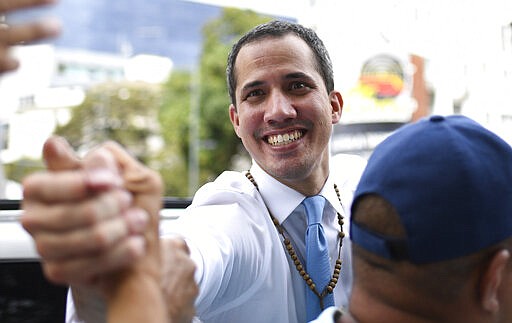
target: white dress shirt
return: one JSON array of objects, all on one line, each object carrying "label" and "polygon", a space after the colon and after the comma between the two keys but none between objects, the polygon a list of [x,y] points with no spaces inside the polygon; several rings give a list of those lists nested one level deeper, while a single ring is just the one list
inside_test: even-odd
[{"label": "white dress shirt", "polygon": [[[174,232],[184,236],[191,250],[191,255],[197,265],[196,278],[200,288],[200,293],[196,303],[198,315],[202,322],[305,322],[305,283],[283,246],[282,239],[270,218],[267,208],[282,225],[292,241],[295,250],[303,262],[305,250],[304,240],[307,222],[301,203],[305,196],[275,180],[254,163],[250,171],[259,187],[259,192],[242,172],[225,172],[213,182],[205,185],[195,195],[193,203],[173,228]],[[363,159],[347,155],[331,159],[336,162],[327,181],[320,193],[327,199],[322,222],[328,240],[332,266],[337,258],[339,245],[338,236],[339,227],[336,211],[345,217],[344,233],[348,236],[350,203],[361,172],[365,164]],[[347,306],[352,282],[350,252],[350,241],[348,237],[343,240],[341,276],[335,290],[335,305]],[[336,181],[342,200],[341,205],[333,188]]]},{"label": "white dress shirt", "polygon": [[[185,214],[164,229],[162,235],[179,234],[185,238],[197,267],[196,278],[200,291],[196,303],[197,316],[203,323],[218,322],[226,323],[233,322],[259,323],[266,322],[306,322],[305,303],[305,289],[307,285],[299,274],[288,253],[283,246],[282,239],[270,218],[269,211],[280,222],[292,241],[295,250],[304,264],[305,246],[304,240],[307,221],[301,203],[305,196],[273,179],[254,162],[250,171],[258,185],[259,192],[242,172],[225,171],[213,182],[206,184],[198,190]],[[336,305],[347,306],[352,282],[350,243],[348,235],[350,205],[355,188],[365,164],[364,159],[354,156],[344,155],[331,159],[331,173],[320,194],[327,199],[322,222],[328,241],[332,267],[337,259],[339,246],[338,235],[339,228],[336,211],[343,215],[345,224],[343,230],[346,236],[343,240],[342,255],[342,267],[339,281],[334,291]],[[335,182],[342,198],[340,203],[334,189]]]}]

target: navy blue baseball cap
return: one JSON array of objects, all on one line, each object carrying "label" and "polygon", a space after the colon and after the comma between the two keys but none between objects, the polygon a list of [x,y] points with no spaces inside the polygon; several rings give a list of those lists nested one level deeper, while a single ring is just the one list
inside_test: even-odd
[{"label": "navy blue baseball cap", "polygon": [[359,198],[368,194],[377,194],[391,204],[397,212],[406,233],[406,238],[387,237],[351,221],[350,234],[353,242],[370,252],[389,259],[405,260],[418,264],[430,263],[452,259],[471,254],[500,242],[512,236],[512,149],[510,145],[493,133],[469,118],[460,115],[446,116],[433,116],[401,127],[377,146],[369,159],[355,193],[352,212]]}]

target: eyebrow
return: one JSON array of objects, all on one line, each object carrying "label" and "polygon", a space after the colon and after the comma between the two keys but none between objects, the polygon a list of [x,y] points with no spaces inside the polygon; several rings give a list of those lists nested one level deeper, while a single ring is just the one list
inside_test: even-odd
[{"label": "eyebrow", "polygon": [[285,75],[284,79],[298,79],[305,78],[309,80],[312,80],[312,78],[308,75],[302,72],[294,72],[296,73],[292,73]]},{"label": "eyebrow", "polygon": [[[313,82],[313,78],[306,74],[302,72],[293,72],[295,73],[290,73],[286,75],[282,78],[286,80],[299,79],[306,79]],[[258,81],[253,81],[248,83],[243,86],[242,91],[246,91],[249,89],[263,85],[266,82],[257,80]]]},{"label": "eyebrow", "polygon": [[254,82],[250,82],[244,85],[242,89],[241,89],[243,93],[249,89],[260,86],[261,85],[265,83],[262,81],[252,81]]}]

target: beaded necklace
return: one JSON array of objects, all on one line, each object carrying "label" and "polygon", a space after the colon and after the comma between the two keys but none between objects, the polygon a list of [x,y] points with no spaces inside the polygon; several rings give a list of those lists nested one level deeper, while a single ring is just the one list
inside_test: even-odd
[{"label": "beaded necklace", "polygon": [[[342,229],[344,223],[342,215],[337,211],[338,222],[340,229],[338,235],[340,243],[339,244],[338,255],[332,277],[329,283],[324,288],[321,293],[317,291],[316,285],[306,271],[304,266],[303,266],[296,253],[289,238],[285,236],[283,227],[279,223],[279,221],[275,218],[267,207],[268,212],[272,221],[280,235],[282,236],[284,245],[296,267],[297,270],[308,286],[317,297],[319,298],[321,309],[324,310],[323,298],[327,295],[333,292],[338,281],[341,270],[341,255],[342,241],[345,235]],[[259,187],[249,170],[245,174],[248,179],[255,187],[259,191]],[[342,205],[340,194],[336,184],[334,184],[334,189],[337,195],[338,200]]]}]

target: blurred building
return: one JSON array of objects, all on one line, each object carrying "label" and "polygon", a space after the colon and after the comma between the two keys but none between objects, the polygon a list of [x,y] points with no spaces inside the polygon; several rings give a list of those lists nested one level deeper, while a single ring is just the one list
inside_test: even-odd
[{"label": "blurred building", "polygon": [[64,34],[50,44],[20,47],[18,53],[23,60],[19,73],[0,78],[0,127],[1,161],[7,162],[21,158],[39,156],[43,141],[53,130],[56,124],[64,123],[70,118],[69,107],[79,104],[84,97],[84,89],[98,81],[142,78],[156,83],[172,69],[193,68],[200,52],[202,27],[204,22],[218,15],[223,6],[231,6],[292,19],[316,30],[327,46],[333,61],[336,87],[344,97],[345,105],[341,123],[335,126],[332,147],[333,153],[348,152],[367,156],[378,143],[397,127],[426,115],[459,113],[471,117],[512,143],[512,95],[509,88],[512,80],[512,0],[431,1],[413,0],[364,0],[360,1],[310,0],[255,1],[241,0],[153,0],[150,5],[144,0],[65,0],[54,7],[8,17],[11,23],[42,14],[53,14],[63,20]]},{"label": "blurred building", "polygon": [[[160,83],[166,80],[173,68],[190,69],[194,67],[201,49],[201,31],[203,24],[220,13],[220,7],[177,0],[153,0],[150,5],[144,0],[116,0],[112,1],[92,0],[61,0],[58,5],[41,9],[25,11],[10,15],[7,20],[10,25],[39,16],[57,16],[63,23],[63,35],[48,43],[17,47],[14,52],[21,64],[18,71],[0,76],[0,165],[22,159],[39,159],[44,141],[52,134],[56,126],[67,123],[71,116],[71,109],[83,102],[87,88],[96,84],[109,81],[143,81],[151,83]],[[0,166],[0,199],[5,195],[5,177]]]},{"label": "blurred building", "polygon": [[[350,152],[367,156],[376,145],[398,126],[430,114],[450,114],[457,113],[469,116],[512,143],[512,95],[509,88],[512,83],[512,0],[427,1],[419,0],[372,0],[350,1],[326,0],[283,0],[278,2],[270,0],[189,0],[195,2],[251,9],[263,13],[293,17],[299,22],[314,29],[324,41],[331,55],[334,67],[335,87],[343,94],[345,106],[340,124],[335,127],[332,145],[333,152]],[[397,84],[395,95],[382,94]],[[397,74],[385,68],[393,66],[402,71]],[[373,76],[368,76],[368,64],[373,64],[370,69],[375,68]]]}]

